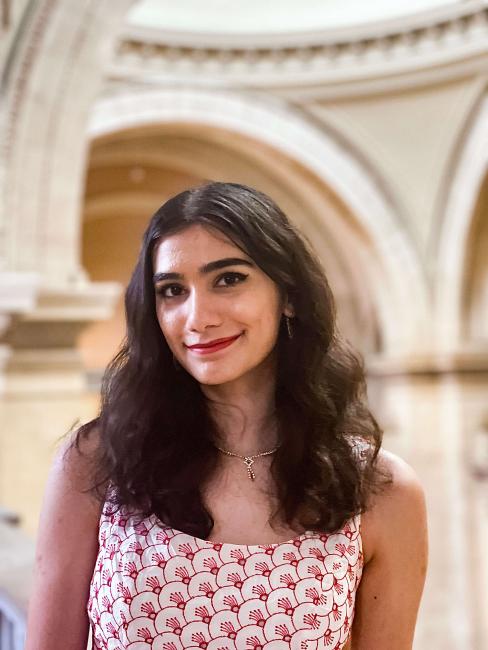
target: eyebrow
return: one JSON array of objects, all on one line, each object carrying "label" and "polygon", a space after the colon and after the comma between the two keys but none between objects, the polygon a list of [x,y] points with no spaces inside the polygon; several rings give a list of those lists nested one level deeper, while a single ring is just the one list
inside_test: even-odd
[{"label": "eyebrow", "polygon": [[[225,258],[206,263],[198,269],[200,274],[207,274],[215,270],[230,266],[243,265],[253,268],[254,264],[251,262],[242,258]],[[155,284],[163,280],[179,280],[184,278],[183,274],[172,272],[158,272],[153,275],[153,283]]]}]

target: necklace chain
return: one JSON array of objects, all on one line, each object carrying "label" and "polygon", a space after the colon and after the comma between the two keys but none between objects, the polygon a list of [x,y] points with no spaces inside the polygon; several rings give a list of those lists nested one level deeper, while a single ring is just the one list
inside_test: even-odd
[{"label": "necklace chain", "polygon": [[225,450],[216,445],[215,446],[218,450],[226,455],[242,459],[247,469],[248,476],[251,480],[255,480],[255,475],[252,466],[255,459],[261,457],[273,454],[280,447],[281,443],[279,443],[276,447],[271,450],[263,452],[253,455],[244,456],[236,453]]}]

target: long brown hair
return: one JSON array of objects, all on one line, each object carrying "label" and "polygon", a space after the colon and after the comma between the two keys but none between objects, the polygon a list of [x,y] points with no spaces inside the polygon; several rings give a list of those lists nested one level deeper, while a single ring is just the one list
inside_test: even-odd
[{"label": "long brown hair", "polygon": [[276,484],[279,506],[272,516],[290,524],[327,532],[339,529],[350,518],[366,509],[369,496],[392,479],[376,465],[383,434],[367,406],[363,359],[341,337],[337,330],[334,299],[322,266],[307,239],[292,224],[271,198],[255,189],[235,183],[210,182],[175,195],[155,212],[144,234],[140,254],[125,294],[127,331],[122,346],[107,367],[102,380],[100,415],[77,430],[72,443],[79,451],[83,438],[96,428],[99,441],[98,451],[93,459],[92,492],[101,500],[108,498],[104,488],[108,482],[113,486],[112,503],[131,507],[144,516],[155,514],[162,523],[204,539],[208,537],[215,522],[203,502],[200,488],[217,467],[216,428],[199,383],[181,367],[176,369],[171,352],[157,322],[153,281],[152,252],[159,239],[195,224],[218,229],[243,250],[276,284],[282,296],[286,295],[294,308],[293,338],[289,339],[283,322],[276,342],[278,359],[275,404],[281,445],[274,457],[270,468]]}]

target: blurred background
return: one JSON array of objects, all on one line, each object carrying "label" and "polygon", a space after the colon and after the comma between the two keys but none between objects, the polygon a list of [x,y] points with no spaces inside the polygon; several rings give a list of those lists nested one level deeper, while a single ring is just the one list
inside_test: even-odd
[{"label": "blurred background", "polygon": [[360,0],[178,0],[0,0],[0,20],[0,649],[21,649],[39,513],[47,474],[58,440],[71,426],[96,416],[102,372],[124,337],[123,290],[138,255],[141,235],[152,212],[171,195],[208,179],[246,183],[271,195],[312,242],[324,263],[337,299],[341,329],[366,357],[370,405],[384,430],[384,446],[412,464],[424,483],[429,509],[430,545],[429,570],[416,632],[415,650],[486,650],[488,643],[488,6],[487,0],[378,0],[367,3]]}]

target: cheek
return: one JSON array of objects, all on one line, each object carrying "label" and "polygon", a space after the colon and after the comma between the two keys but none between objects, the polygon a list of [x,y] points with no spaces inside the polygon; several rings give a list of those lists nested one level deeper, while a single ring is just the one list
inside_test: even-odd
[{"label": "cheek", "polygon": [[253,323],[260,327],[265,332],[269,332],[270,337],[274,336],[275,330],[279,327],[280,311],[279,306],[275,300],[266,297],[265,299],[253,301],[249,307],[249,322]]},{"label": "cheek", "polygon": [[157,312],[157,319],[161,330],[166,338],[170,338],[176,334],[178,327],[176,318],[174,314],[171,314],[160,309]]}]

